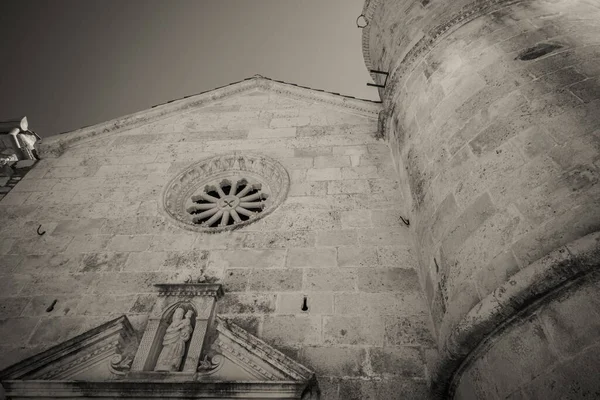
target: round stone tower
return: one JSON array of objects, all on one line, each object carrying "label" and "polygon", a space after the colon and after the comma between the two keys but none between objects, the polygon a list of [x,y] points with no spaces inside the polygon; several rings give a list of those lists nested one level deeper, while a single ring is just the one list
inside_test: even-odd
[{"label": "round stone tower", "polygon": [[367,68],[373,72],[383,102],[380,125],[391,149],[409,204],[400,205],[409,216],[419,263],[421,283],[428,300],[437,335],[439,355],[430,365],[431,390],[436,398],[475,399],[599,398],[600,394],[600,290],[597,268],[600,264],[600,6],[599,0],[367,0],[364,8],[363,49]]}]

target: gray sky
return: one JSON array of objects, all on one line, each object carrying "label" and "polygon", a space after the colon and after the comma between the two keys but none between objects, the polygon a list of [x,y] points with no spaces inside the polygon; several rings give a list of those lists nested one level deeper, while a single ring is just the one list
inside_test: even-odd
[{"label": "gray sky", "polygon": [[368,99],[379,100],[376,89],[365,85],[371,80],[364,65],[361,49],[361,30],[354,24],[362,9],[364,0],[64,0],[2,0],[0,4],[0,119],[25,115],[29,118],[31,128],[43,136],[68,131],[148,108],[156,104],[214,88],[258,74],[284,81]]}]

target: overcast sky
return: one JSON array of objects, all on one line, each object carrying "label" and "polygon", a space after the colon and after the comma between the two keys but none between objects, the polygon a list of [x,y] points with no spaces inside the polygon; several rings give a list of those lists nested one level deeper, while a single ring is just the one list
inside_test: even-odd
[{"label": "overcast sky", "polygon": [[33,130],[44,136],[72,130],[148,108],[154,105],[228,84],[258,74],[275,79],[363,98],[379,100],[376,89],[365,85],[370,81],[361,53],[361,30],[356,27],[356,18],[361,12],[364,0],[37,0],[0,0],[0,120],[26,114]]}]

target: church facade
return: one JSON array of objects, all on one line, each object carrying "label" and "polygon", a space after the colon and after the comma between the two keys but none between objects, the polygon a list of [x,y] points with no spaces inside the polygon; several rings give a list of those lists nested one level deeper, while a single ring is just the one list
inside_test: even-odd
[{"label": "church facade", "polygon": [[0,380],[8,398],[55,398],[68,397],[318,399],[579,399],[600,397],[599,257],[600,97],[600,6],[592,0],[509,0],[413,1],[367,0],[361,18],[365,62],[380,90],[381,104],[279,82],[259,76],[87,128],[45,139],[38,150],[41,159],[0,201],[0,355]]}]

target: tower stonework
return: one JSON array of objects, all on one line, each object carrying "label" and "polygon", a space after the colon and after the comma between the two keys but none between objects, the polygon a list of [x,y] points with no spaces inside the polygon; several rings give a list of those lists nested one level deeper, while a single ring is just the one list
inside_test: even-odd
[{"label": "tower stonework", "polygon": [[[438,398],[475,399],[598,398],[600,387],[596,378],[600,372],[600,289],[595,271],[600,262],[600,79],[600,2],[580,0],[542,0],[520,1],[486,0],[399,0],[369,0],[364,7],[363,51],[368,69],[389,73],[386,84],[380,91],[384,106],[380,119],[398,171],[418,257],[420,279],[435,326],[439,355],[430,365],[432,392]],[[384,75],[372,73],[376,83],[384,84]]]}]

